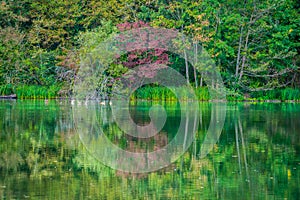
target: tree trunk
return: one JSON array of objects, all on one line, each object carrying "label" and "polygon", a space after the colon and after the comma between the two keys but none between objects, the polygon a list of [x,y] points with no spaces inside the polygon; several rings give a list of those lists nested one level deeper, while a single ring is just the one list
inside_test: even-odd
[{"label": "tree trunk", "polygon": [[198,84],[197,75],[196,67],[195,65],[197,64],[198,60],[198,43],[196,42],[194,46],[194,66],[193,64],[194,75],[195,87],[198,88]]},{"label": "tree trunk", "polygon": [[242,41],[243,31],[243,27],[241,27],[240,30],[239,45],[238,49],[238,53],[237,58],[236,65],[235,76],[237,80],[239,72],[240,58],[241,51]]},{"label": "tree trunk", "polygon": [[248,46],[250,33],[250,27],[253,22],[253,12],[251,15],[248,29],[245,41],[244,52],[242,59],[242,63],[239,76],[238,84],[239,84],[242,78],[243,74],[246,61],[247,57]]},{"label": "tree trunk", "polygon": [[184,50],[185,64],[186,70],[186,74],[187,84],[190,84],[189,79],[189,74],[188,63],[187,56],[185,48]]},{"label": "tree trunk", "polygon": [[245,65],[247,57],[248,43],[249,39],[250,31],[248,30],[245,43],[244,54],[242,58],[242,63],[240,71],[238,83],[240,83],[241,80],[243,75]]},{"label": "tree trunk", "polygon": [[182,39],[184,51],[184,57],[185,61],[186,73],[187,84],[190,84],[189,80],[189,76],[188,63],[186,49],[186,45],[184,36],[183,31],[183,25],[181,28],[182,35]]},{"label": "tree trunk", "polygon": [[201,87],[203,87],[203,78],[201,73],[200,86]]}]

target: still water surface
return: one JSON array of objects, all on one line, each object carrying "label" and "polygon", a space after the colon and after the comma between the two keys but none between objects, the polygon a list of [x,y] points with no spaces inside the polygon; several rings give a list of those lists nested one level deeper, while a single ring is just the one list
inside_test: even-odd
[{"label": "still water surface", "polygon": [[[0,199],[299,199],[300,195],[300,104],[286,103],[228,103],[226,109],[226,120],[218,142],[214,145],[212,150],[205,158],[199,159],[200,149],[210,122],[212,103],[200,103],[200,118],[198,130],[194,141],[187,152],[176,162],[161,170],[145,174],[131,174],[111,169],[94,158],[85,148],[75,130],[72,107],[68,101],[53,101],[48,102],[40,101],[0,101]],[[102,128],[112,142],[127,151],[138,152],[152,151],[164,147],[175,135],[180,121],[180,107],[175,103],[164,104],[168,117],[165,125],[160,133],[150,139],[137,139],[122,133],[107,114],[111,111],[109,106],[103,106],[97,110]],[[149,123],[149,112],[152,102],[141,102],[130,106],[131,116],[135,122],[141,125]]]}]

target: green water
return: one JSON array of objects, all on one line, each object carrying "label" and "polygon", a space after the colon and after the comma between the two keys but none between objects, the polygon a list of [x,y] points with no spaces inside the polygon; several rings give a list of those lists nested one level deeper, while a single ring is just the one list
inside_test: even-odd
[{"label": "green water", "polygon": [[[194,141],[186,153],[174,163],[165,168],[158,171],[144,174],[130,174],[112,169],[102,164],[89,153],[81,142],[74,126],[72,107],[68,101],[0,101],[0,199],[172,199],[300,199],[300,104],[268,103],[228,103],[226,109],[226,120],[218,142],[214,145],[212,150],[206,157],[199,159],[200,149],[210,122],[212,103],[199,103],[200,107],[199,116],[200,120]],[[128,151],[141,152],[154,150],[162,147],[172,140],[180,122],[180,107],[174,103],[162,105],[166,108],[168,118],[162,131],[151,139],[138,139],[127,136],[121,132],[113,121],[105,115],[111,111],[108,105],[97,110],[102,128],[113,143]],[[148,112],[151,103],[144,102],[130,106],[131,116],[135,122],[142,125],[150,122]]]}]

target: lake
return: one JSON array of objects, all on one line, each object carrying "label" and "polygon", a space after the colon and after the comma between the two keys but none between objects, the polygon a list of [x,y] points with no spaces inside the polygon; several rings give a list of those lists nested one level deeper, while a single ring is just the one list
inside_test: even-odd
[{"label": "lake", "polygon": [[[109,167],[102,163],[100,158],[92,152],[97,150],[96,146],[86,146],[88,139],[82,138],[78,132],[81,128],[76,121],[81,111],[77,109],[86,105],[71,106],[69,101],[50,100],[49,102],[29,100],[0,100],[0,199],[7,199],[299,199],[300,192],[300,104],[292,103],[228,103],[224,108],[226,112],[224,124],[216,142],[212,144],[207,155],[201,156],[202,147],[212,119],[214,103],[204,102],[199,102],[199,111],[197,119],[199,123],[190,145],[185,153],[174,162],[157,171],[145,173],[131,173]],[[91,110],[96,116],[95,121],[109,140],[121,149],[131,152],[140,153],[155,151],[162,148],[168,144],[175,138],[181,121],[182,107],[175,102],[159,104],[164,107],[167,118],[159,133],[149,138],[137,138],[122,132],[113,119],[110,105],[96,105]],[[129,104],[130,116],[134,122],[142,126],[150,124],[149,109],[157,103],[142,101]],[[117,166],[123,166],[127,162],[126,158],[116,161]],[[143,163],[131,161],[138,167],[144,167]],[[152,158],[151,162],[155,162],[156,158]]]}]

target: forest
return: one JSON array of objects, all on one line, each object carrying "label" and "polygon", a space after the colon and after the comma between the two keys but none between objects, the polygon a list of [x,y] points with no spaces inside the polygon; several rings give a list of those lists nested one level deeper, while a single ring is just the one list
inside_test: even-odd
[{"label": "forest", "polygon": [[[0,0],[0,199],[242,199],[298,199],[300,195],[299,183],[300,179],[300,59],[299,55],[300,47],[300,1],[290,0],[110,0]],[[157,83],[143,84],[129,96],[131,101],[114,101],[112,90],[119,80],[138,66],[142,75],[150,79],[156,72],[165,70],[164,64],[181,75],[197,97],[197,101],[192,101],[186,89],[178,87],[179,95],[163,85]],[[203,65],[194,65],[185,58],[196,55],[204,50],[220,76],[227,101],[212,101],[211,87],[220,87],[219,82],[213,79],[206,80]],[[120,43],[112,39],[122,39],[128,33],[142,33],[146,28],[158,31],[156,43],[163,46],[169,40],[179,46],[179,54],[163,48],[144,49],[135,41]],[[108,58],[105,62],[106,67],[94,74],[88,74],[86,85],[76,88],[76,82],[85,71],[85,63],[89,68],[88,56],[95,57],[92,67],[102,64],[96,58]],[[179,141],[178,150],[186,150],[177,158],[172,154],[153,156],[152,152],[163,151],[174,141]],[[101,102],[76,99],[76,90],[89,93],[92,87],[101,98]],[[108,39],[128,50],[125,54],[115,54],[101,49]],[[138,132],[135,125],[148,127],[151,123],[157,134],[149,137],[136,137],[132,133]],[[133,156],[116,155],[116,150],[99,142],[104,138],[120,150],[146,156],[140,160]],[[193,41],[188,47],[183,44],[184,37],[174,40],[174,31],[187,36]],[[161,168],[147,171],[138,171],[161,161]],[[113,160],[116,168],[105,161],[103,154]],[[169,76],[162,76],[163,80],[177,79],[170,72]],[[177,137],[180,127],[184,127],[182,137]],[[162,127],[150,121],[164,123]],[[131,170],[123,170],[127,165],[131,166]],[[122,115],[127,111],[131,115]],[[177,152],[175,147],[171,152]]]},{"label": "forest", "polygon": [[[227,91],[227,99],[232,100],[300,100],[299,33],[300,19],[299,11],[300,3],[295,0],[247,0],[243,1],[189,0],[172,1],[164,0],[119,0],[99,1],[73,0],[39,1],[35,0],[11,1],[1,1],[0,14],[0,95],[16,94],[18,98],[69,98],[72,94],[72,87],[80,65],[80,57],[83,52],[89,52],[96,48],[97,44],[112,34],[120,33],[125,29],[145,26],[172,29],[189,36],[206,50],[215,63],[216,67],[220,72]],[[209,99],[206,85],[201,74],[175,55],[168,52],[154,52],[155,56],[143,55],[145,62],[159,61],[167,64],[184,75],[195,89],[200,99],[205,100]],[[141,62],[131,62],[135,52],[123,55],[104,72],[108,76],[114,78],[120,76],[133,66]],[[148,85],[139,89],[132,99],[154,99],[158,98],[172,99],[172,94],[162,87],[154,85]]]}]

